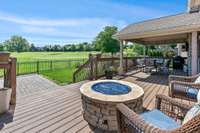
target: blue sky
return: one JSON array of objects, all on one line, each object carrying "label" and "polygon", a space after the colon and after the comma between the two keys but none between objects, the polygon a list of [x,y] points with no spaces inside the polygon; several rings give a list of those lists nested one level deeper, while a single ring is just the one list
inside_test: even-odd
[{"label": "blue sky", "polygon": [[88,42],[92,41],[97,34],[101,31],[104,26],[109,25],[114,25],[121,29],[128,24],[144,20],[149,19],[180,13],[185,11],[186,9],[187,0],[0,0],[0,42],[2,42],[8,38],[13,35],[20,35],[28,39],[28,41],[34,43],[38,46],[49,44],[58,44],[75,43],[88,41]]}]

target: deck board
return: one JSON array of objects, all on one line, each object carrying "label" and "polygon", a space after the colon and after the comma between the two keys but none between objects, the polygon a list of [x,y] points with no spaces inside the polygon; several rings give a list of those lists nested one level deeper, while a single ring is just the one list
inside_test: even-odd
[{"label": "deck board", "polygon": [[[63,86],[59,86],[44,78],[40,76],[36,75],[31,75],[27,76],[18,77],[17,96],[17,104],[14,111],[14,115],[10,112],[0,116],[0,132],[17,133],[33,133],[38,132],[45,133],[54,132],[59,133],[63,132],[72,133],[76,132],[83,133],[106,133],[106,132],[94,127],[89,126],[82,116],[81,99],[80,93],[79,89],[81,85],[89,81],[84,81],[79,83]],[[152,75],[140,72],[123,77],[124,78],[120,77],[121,80],[128,81],[137,84],[143,88],[145,93],[144,95],[143,104],[144,107],[149,110],[153,109],[155,104],[155,95],[160,94],[168,95],[168,77],[161,75]],[[183,100],[179,100],[186,103],[193,104],[192,102],[188,102]]]}]

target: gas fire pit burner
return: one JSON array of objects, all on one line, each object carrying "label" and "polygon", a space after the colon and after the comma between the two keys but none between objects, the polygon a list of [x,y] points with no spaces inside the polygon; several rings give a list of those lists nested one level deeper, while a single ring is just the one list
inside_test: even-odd
[{"label": "gas fire pit burner", "polygon": [[117,104],[122,103],[126,104],[129,108],[133,110],[137,113],[141,113],[143,109],[142,108],[143,98],[144,92],[142,88],[135,84],[129,82],[114,80],[97,80],[99,81],[95,81],[89,82],[83,85],[80,89],[82,97],[82,101],[83,115],[84,119],[91,125],[98,128],[109,131],[116,131],[117,129],[116,107]]},{"label": "gas fire pit burner", "polygon": [[101,83],[97,83],[92,86],[92,90],[93,90],[100,93],[108,95],[121,95],[129,93],[131,90],[131,88],[129,86],[122,84],[114,82],[99,82]]}]

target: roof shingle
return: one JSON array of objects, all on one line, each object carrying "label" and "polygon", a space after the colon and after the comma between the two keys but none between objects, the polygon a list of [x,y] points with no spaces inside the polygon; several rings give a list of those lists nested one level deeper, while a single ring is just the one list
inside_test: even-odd
[{"label": "roof shingle", "polygon": [[172,29],[185,26],[198,25],[199,27],[200,23],[200,13],[183,13],[181,14],[170,16],[160,18],[147,21],[144,21],[139,23],[135,23],[128,26],[123,29],[115,35],[117,38],[121,36],[124,36],[128,34],[133,34],[135,35],[144,33],[152,31],[156,31],[168,29]]}]

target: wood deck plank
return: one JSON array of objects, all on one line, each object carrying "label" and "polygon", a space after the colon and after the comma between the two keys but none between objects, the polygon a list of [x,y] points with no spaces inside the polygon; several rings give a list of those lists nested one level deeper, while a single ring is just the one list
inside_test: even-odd
[{"label": "wood deck plank", "polygon": [[[83,133],[105,133],[105,131],[89,126],[82,116],[81,102],[81,98],[79,89],[81,85],[89,81],[84,81],[79,83],[63,86],[59,86],[44,78],[40,76],[34,75],[24,76],[20,77],[17,81],[19,85],[17,89],[17,104],[15,108],[15,112],[12,117],[9,113],[0,117],[0,128],[3,127],[0,132],[13,132],[20,133],[24,132],[28,133],[39,132],[43,133],[52,132],[67,132],[72,133],[76,132]],[[140,72],[137,72],[133,74],[123,78],[122,80],[130,82],[137,84],[143,88],[145,93],[144,96],[144,107],[150,110],[154,108],[155,102],[155,95],[160,94],[168,95],[168,80],[167,76],[159,75],[152,75]],[[193,104],[192,102],[188,102],[183,100],[178,100],[186,103]]]},{"label": "wood deck plank", "polygon": [[[164,91],[169,89],[165,87],[167,86],[163,85],[165,81],[163,80],[162,80],[160,85],[158,85],[159,87],[159,91],[158,89],[157,94],[163,94]],[[147,104],[148,109],[153,109],[155,106],[155,101],[156,99],[154,95],[151,95],[151,100],[152,98],[151,102],[149,102],[148,106]]]},{"label": "wood deck plank", "polygon": [[[143,100],[145,100],[144,103],[144,107],[150,109],[155,105],[155,96],[157,93],[158,95],[162,85],[158,84],[156,84],[152,85],[149,89],[150,91],[146,98]],[[155,79],[158,80],[160,79]]]},{"label": "wood deck plank", "polygon": [[92,128],[87,124],[87,126],[86,126],[80,130],[76,132],[79,133],[91,133],[92,132]]},{"label": "wood deck plank", "polygon": [[62,109],[59,111],[55,111],[56,113],[49,115],[45,115],[48,117],[38,118],[38,119],[34,121],[35,120],[27,122],[26,121],[26,125],[19,129],[18,132],[38,132],[43,130],[41,129],[47,128],[52,125],[60,121],[66,117],[62,117],[64,116],[69,117],[79,111],[80,113],[80,109],[78,107],[82,105],[80,104],[75,105],[77,104],[73,105],[75,106],[71,106],[64,109]]},{"label": "wood deck plank", "polygon": [[[50,115],[56,115],[57,113],[57,112],[68,109],[73,108],[73,106],[74,104],[76,108],[77,106],[77,108],[81,106],[80,102],[80,98],[79,101],[71,102],[71,104],[67,104],[63,103],[62,105],[57,106],[53,106],[49,109],[44,109],[46,110],[39,111],[35,113],[21,117],[22,118],[14,119],[14,120],[13,124],[8,124],[10,125],[5,126],[5,130],[9,129],[10,132],[12,132],[20,129],[24,127],[24,126],[28,126],[30,123],[32,127],[33,122],[34,123],[36,123],[42,119],[45,119],[47,116],[47,118],[51,118]],[[79,103],[79,105],[76,105],[76,103]]]},{"label": "wood deck plank", "polygon": [[68,130],[69,130],[83,121],[84,121],[82,115],[82,113],[79,114],[81,115],[79,115],[70,121],[68,120],[63,120],[61,124],[60,122],[61,125],[53,130],[52,133],[55,133],[68,132]]},{"label": "wood deck plank", "polygon": [[68,133],[67,132],[71,133],[69,132],[77,132],[82,130],[83,128],[84,130],[84,126],[85,128],[88,124],[84,119],[83,121],[83,117],[82,119],[81,117],[82,121],[72,127],[71,128],[64,131],[64,132]]}]

